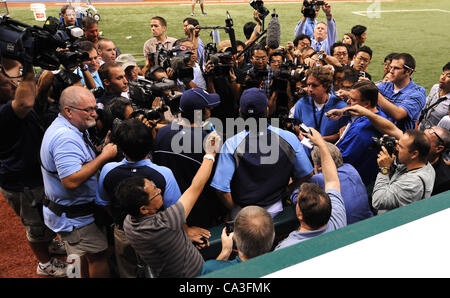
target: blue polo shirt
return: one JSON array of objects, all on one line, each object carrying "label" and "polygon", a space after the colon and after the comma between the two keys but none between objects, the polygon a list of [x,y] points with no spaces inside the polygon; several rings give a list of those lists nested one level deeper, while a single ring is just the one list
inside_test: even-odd
[{"label": "blue polo shirt", "polygon": [[[60,113],[58,116],[48,128],[44,135],[40,151],[40,155],[42,164],[41,168],[44,182],[45,194],[48,199],[58,204],[66,206],[84,204],[94,201],[96,196],[97,182],[96,175],[93,175],[78,187],[73,190],[66,189],[61,183],[61,179],[69,176],[80,170],[83,164],[88,163],[97,157],[89,146],[84,142],[82,133],[65,118]],[[73,227],[80,228],[93,222],[94,218],[93,214],[75,218],[67,218],[65,212],[59,217],[44,205],[43,209],[44,221],[47,226],[55,232],[69,232],[73,230]]]},{"label": "blue polo shirt", "polygon": [[[96,88],[100,87],[104,89],[101,78],[99,76],[98,71],[93,72],[95,73],[91,73],[91,75],[93,78],[96,84]],[[82,72],[79,66],[78,68],[74,70],[74,73],[80,76],[81,80],[80,80],[84,87],[85,86],[86,86]]]},{"label": "blue polo shirt", "polygon": [[313,168],[297,136],[287,131],[269,125],[266,132],[253,133],[245,130],[230,138],[223,144],[211,186],[223,192],[231,193],[234,202],[240,206],[257,205],[263,207],[271,205],[284,198],[286,188],[291,177],[296,177],[300,178],[306,176],[312,172]]},{"label": "blue polo shirt", "polygon": [[331,216],[327,224],[324,228],[318,230],[308,231],[303,231],[301,232],[297,229],[290,233],[287,238],[286,238],[277,245],[275,249],[276,250],[291,246],[304,241],[323,234],[338,229],[347,225],[346,213],[343,198],[340,192],[331,188],[327,193],[330,198],[332,207]]},{"label": "blue polo shirt", "polygon": [[[349,122],[350,126],[340,140],[336,144],[340,151],[341,151],[344,162],[353,165],[361,176],[361,178],[366,185],[374,183],[378,172],[377,156],[379,151],[377,148],[371,148],[373,141],[372,137],[380,138],[382,135],[371,123],[367,117],[358,117]],[[388,117],[379,108],[376,114],[386,118]]]},{"label": "blue polo shirt", "polygon": [[426,101],[426,93],[425,88],[414,83],[411,77],[410,83],[405,87],[397,92],[394,92],[394,82],[385,82],[378,85],[379,92],[387,99],[392,103],[404,109],[407,113],[407,117],[397,121],[390,119],[398,128],[404,132],[409,129],[415,129],[415,124],[419,117],[421,111],[425,105]]},{"label": "blue polo shirt", "polygon": [[325,116],[328,111],[334,109],[339,109],[347,106],[347,104],[339,99],[333,94],[329,94],[329,99],[321,109],[319,110],[310,96],[304,97],[297,101],[294,110],[294,118],[297,119],[309,127],[313,127],[321,133],[321,135],[326,136],[336,134],[342,126],[346,125],[348,118],[344,117],[338,120],[331,120]]},{"label": "blue polo shirt", "polygon": [[96,204],[103,206],[113,205],[113,217],[115,222],[121,226],[126,215],[120,211],[119,203],[114,196],[114,192],[117,185],[124,179],[134,176],[141,176],[146,178],[155,183],[156,187],[160,188],[163,195],[163,205],[165,209],[176,203],[181,196],[181,193],[172,171],[168,167],[159,166],[151,162],[150,159],[144,159],[137,162],[131,162],[125,159],[120,162],[112,162],[105,164],[100,174],[96,196]]},{"label": "blue polo shirt", "polygon": [[[345,163],[337,169],[340,183],[341,193],[344,202],[347,221],[347,225],[372,217],[373,214],[370,208],[366,188],[360,176],[354,167],[349,164]],[[321,173],[315,175],[311,178],[311,182],[318,184],[322,189],[325,186],[323,174]]]}]

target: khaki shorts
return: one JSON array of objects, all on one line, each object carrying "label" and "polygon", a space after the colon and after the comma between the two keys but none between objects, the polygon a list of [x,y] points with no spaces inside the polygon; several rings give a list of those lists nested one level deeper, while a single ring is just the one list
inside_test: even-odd
[{"label": "khaki shorts", "polygon": [[198,3],[203,4],[204,4],[204,0],[192,0],[192,4]]},{"label": "khaki shorts", "polygon": [[81,256],[88,254],[95,254],[106,250],[108,246],[106,234],[105,232],[99,229],[97,225],[93,221],[93,223],[87,225],[80,228],[76,228],[71,232],[59,232],[58,234],[63,242],[64,242],[66,247],[67,255],[74,254]]},{"label": "khaki shorts", "polygon": [[42,199],[44,196],[44,187],[40,186],[32,189],[25,188],[23,192],[13,192],[0,188],[0,190],[7,202],[20,218],[26,230],[26,235],[29,242],[37,243],[40,242],[48,242],[55,238],[56,234],[47,227],[44,223],[42,215]]}]

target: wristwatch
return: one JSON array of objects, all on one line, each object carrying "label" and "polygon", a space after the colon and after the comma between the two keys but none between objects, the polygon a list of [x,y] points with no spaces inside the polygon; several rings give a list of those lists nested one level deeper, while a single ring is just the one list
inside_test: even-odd
[{"label": "wristwatch", "polygon": [[381,167],[380,170],[381,173],[385,175],[388,175],[389,173],[389,168],[387,167]]},{"label": "wristwatch", "polygon": [[215,160],[214,156],[211,154],[205,154],[203,158],[206,159],[212,160],[214,163]]}]

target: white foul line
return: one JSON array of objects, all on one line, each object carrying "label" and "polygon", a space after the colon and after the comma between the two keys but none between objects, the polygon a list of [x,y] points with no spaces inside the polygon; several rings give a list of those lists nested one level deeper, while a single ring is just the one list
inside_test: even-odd
[{"label": "white foul line", "polygon": [[[398,12],[439,12],[450,13],[450,11],[446,10],[438,9],[414,9],[410,10],[371,10],[370,13],[379,13]],[[367,11],[354,11],[353,14],[364,16],[367,16]]]}]

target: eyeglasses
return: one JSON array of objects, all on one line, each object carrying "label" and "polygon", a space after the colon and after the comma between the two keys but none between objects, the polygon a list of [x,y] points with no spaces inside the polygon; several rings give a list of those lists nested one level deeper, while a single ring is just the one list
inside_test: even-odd
[{"label": "eyeglasses", "polygon": [[92,114],[92,112],[97,110],[97,107],[93,107],[83,108],[85,109],[72,106],[68,106],[71,108],[78,110],[83,111],[90,114],[91,112]]},{"label": "eyeglasses", "polygon": [[155,198],[160,195],[161,195],[161,191],[159,191],[159,192],[150,198],[149,201],[150,202]]},{"label": "eyeglasses", "polygon": [[433,128],[429,128],[429,131],[434,134],[435,134],[438,139],[440,143],[444,145],[445,144],[441,137],[435,132]]},{"label": "eyeglasses", "polygon": [[267,57],[259,57],[253,56],[253,60],[254,59],[257,61],[263,61],[267,60]]},{"label": "eyeglasses", "polygon": [[370,60],[364,57],[358,57],[358,56],[355,58],[359,60],[367,63],[371,61]]}]

